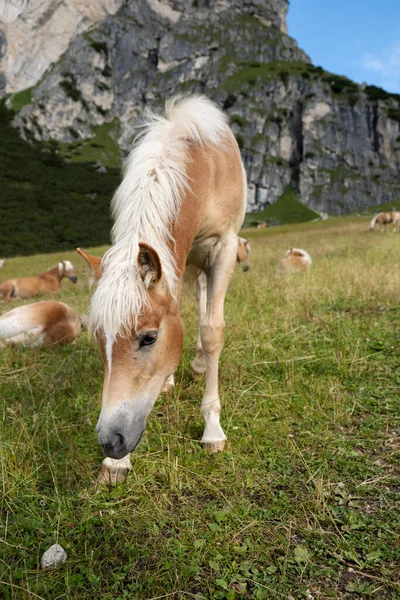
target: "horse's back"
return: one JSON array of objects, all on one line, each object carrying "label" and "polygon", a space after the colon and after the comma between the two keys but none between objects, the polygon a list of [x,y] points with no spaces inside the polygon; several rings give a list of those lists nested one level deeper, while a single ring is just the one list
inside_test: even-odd
[{"label": "horse's back", "polygon": [[194,147],[191,152],[191,158],[188,168],[188,176],[190,183],[190,188],[188,202],[195,205],[202,222],[202,226],[213,231],[222,233],[232,226],[237,233],[242,225],[246,206],[245,175],[238,146],[232,133],[224,147]]}]

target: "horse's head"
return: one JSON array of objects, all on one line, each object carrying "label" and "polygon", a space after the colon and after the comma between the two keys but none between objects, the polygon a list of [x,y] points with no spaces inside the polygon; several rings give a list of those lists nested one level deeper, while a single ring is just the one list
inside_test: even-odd
[{"label": "horse's head", "polygon": [[237,261],[242,263],[242,267],[243,271],[249,270],[250,266],[248,260],[249,255],[251,251],[250,241],[242,237],[238,237]]},{"label": "horse's head", "polygon": [[67,260],[68,261],[63,261],[58,264],[58,270],[60,278],[66,277],[67,278],[73,283],[77,283],[78,279],[76,274],[74,270],[74,267],[71,262]]},{"label": "horse's head", "polygon": [[[144,244],[139,244],[137,260],[138,273],[147,293],[147,300],[139,315],[133,315],[127,320],[128,324],[117,331],[107,330],[107,315],[94,323],[95,338],[100,349],[104,365],[104,380],[102,396],[102,407],[97,426],[99,441],[106,456],[114,458],[121,458],[134,449],[140,441],[146,425],[147,418],[168,377],[174,373],[179,363],[183,344],[183,332],[177,301],[172,298],[163,276],[160,260],[155,250]],[[86,259],[100,282],[98,291],[102,283],[98,264],[86,255]],[[105,292],[103,284],[102,297]]]}]

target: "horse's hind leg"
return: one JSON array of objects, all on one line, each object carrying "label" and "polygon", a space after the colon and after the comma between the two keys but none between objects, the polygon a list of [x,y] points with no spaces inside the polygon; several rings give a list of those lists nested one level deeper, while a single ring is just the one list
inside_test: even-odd
[{"label": "horse's hind leg", "polygon": [[130,454],[128,454],[121,459],[114,459],[109,457],[105,458],[102,462],[102,466],[97,481],[101,484],[115,485],[125,480],[128,474],[129,470],[131,470]]},{"label": "horse's hind leg", "polygon": [[[206,313],[207,305],[207,281],[205,273],[201,272],[197,275],[196,286],[196,294],[198,302],[199,312],[199,323],[201,327],[202,318],[203,319]],[[192,362],[192,375],[194,379],[206,371],[206,364],[202,344],[200,330],[199,332],[196,348],[196,356]]]},{"label": "horse's hind leg", "polygon": [[0,286],[0,300],[4,300],[8,301],[12,299],[17,297],[16,291],[14,285],[10,283],[5,282],[4,284]]},{"label": "horse's hind leg", "polygon": [[220,425],[220,416],[221,408],[218,390],[218,364],[224,341],[224,302],[230,278],[235,265],[237,246],[237,238],[235,234],[228,234],[223,241],[211,267],[207,271],[207,305],[205,314],[201,316],[200,333],[206,368],[206,385],[201,407],[201,411],[205,420],[205,428],[201,442],[212,452],[216,452],[225,448],[226,442],[226,437]]}]

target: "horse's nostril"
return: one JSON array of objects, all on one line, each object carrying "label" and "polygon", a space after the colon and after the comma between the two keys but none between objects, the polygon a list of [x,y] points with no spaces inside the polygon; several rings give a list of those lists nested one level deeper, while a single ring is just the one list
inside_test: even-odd
[{"label": "horse's nostril", "polygon": [[125,442],[124,437],[120,434],[116,433],[118,434],[115,434],[115,438],[116,438],[114,446],[116,450],[118,450],[125,446]]},{"label": "horse's nostril", "polygon": [[127,450],[125,440],[123,435],[117,433],[112,436],[111,441],[101,442],[101,444],[105,455],[110,457],[119,459],[120,458],[127,454]]}]

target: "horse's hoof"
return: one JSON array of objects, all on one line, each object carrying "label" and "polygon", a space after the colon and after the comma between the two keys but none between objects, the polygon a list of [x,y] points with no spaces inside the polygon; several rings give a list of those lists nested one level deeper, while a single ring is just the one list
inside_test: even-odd
[{"label": "horse's hoof", "polygon": [[204,449],[208,452],[213,453],[221,452],[225,450],[227,442],[226,438],[225,440],[223,440],[212,442],[203,442]]},{"label": "horse's hoof", "polygon": [[161,393],[168,393],[175,388],[175,385],[171,383],[166,382],[164,385],[164,386]]},{"label": "horse's hoof", "polygon": [[205,372],[200,372],[194,371],[192,368],[191,372],[191,376],[194,381],[198,381],[199,380],[203,377],[204,373]]},{"label": "horse's hoof", "polygon": [[102,465],[97,481],[100,485],[109,485],[114,486],[125,481],[127,477],[129,470],[126,468],[121,467],[120,469],[115,467],[111,469]]}]

